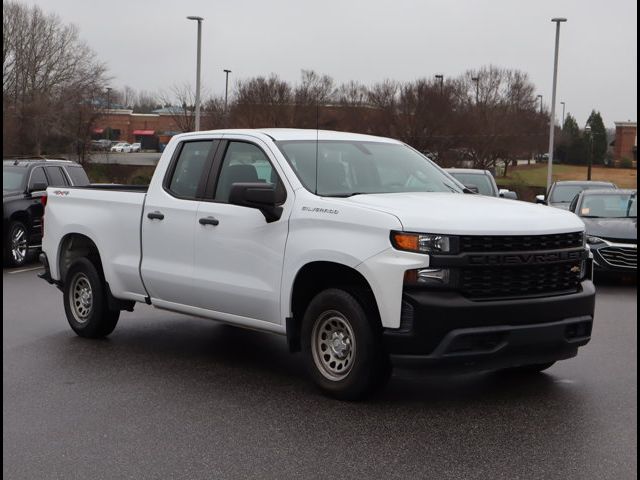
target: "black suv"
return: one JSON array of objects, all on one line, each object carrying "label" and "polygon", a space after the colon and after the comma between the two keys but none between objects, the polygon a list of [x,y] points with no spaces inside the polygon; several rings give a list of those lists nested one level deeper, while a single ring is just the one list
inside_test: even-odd
[{"label": "black suv", "polygon": [[47,187],[63,187],[75,185],[88,185],[90,182],[82,166],[74,162],[63,160],[35,159],[17,159],[15,160],[3,160],[3,213],[4,223],[3,262],[5,266],[21,266],[25,264],[33,250],[39,248],[42,240],[42,222],[43,208],[42,198]]}]

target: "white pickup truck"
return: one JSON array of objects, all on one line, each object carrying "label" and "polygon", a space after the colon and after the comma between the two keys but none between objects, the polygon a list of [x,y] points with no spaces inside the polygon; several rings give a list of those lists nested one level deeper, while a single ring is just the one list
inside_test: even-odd
[{"label": "white pickup truck", "polygon": [[384,384],[393,366],[460,371],[511,369],[539,372],[558,360],[576,356],[578,348],[590,340],[595,298],[590,255],[584,241],[583,221],[571,213],[539,205],[475,195],[414,149],[393,139],[327,131],[268,129],[211,131],[177,135],[167,145],[148,188],[108,185],[47,189],[43,249],[44,279],[62,289],[67,320],[78,335],[93,338],[107,335],[114,330],[121,310],[132,310],[137,301],[159,308],[286,336],[291,352],[301,351],[313,381],[326,393],[342,399],[358,399]]}]

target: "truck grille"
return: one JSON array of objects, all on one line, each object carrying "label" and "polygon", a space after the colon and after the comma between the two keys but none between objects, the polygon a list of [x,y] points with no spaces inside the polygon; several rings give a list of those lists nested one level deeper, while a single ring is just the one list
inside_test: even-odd
[{"label": "truck grille", "polygon": [[576,292],[581,278],[581,264],[573,262],[555,264],[519,266],[515,267],[479,267],[463,268],[460,273],[460,290],[462,294],[472,299],[481,299],[534,296],[542,294],[559,294]]},{"label": "truck grille", "polygon": [[527,236],[460,236],[460,253],[487,252],[505,252],[518,251],[522,252],[533,251],[555,250],[562,249],[583,247],[583,232],[575,232],[571,233]]},{"label": "truck grille", "polygon": [[606,247],[598,249],[597,251],[607,263],[615,267],[632,268],[637,268],[637,248],[612,246],[613,247]]}]

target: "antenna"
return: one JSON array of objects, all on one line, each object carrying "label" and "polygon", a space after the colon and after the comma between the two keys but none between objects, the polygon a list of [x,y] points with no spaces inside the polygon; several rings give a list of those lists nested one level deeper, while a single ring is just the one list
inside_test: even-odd
[{"label": "antenna", "polygon": [[319,155],[319,107],[318,96],[316,96],[316,153],[315,151],[316,162],[315,195],[318,195],[318,183],[319,173],[318,175],[319,167],[318,157]]}]

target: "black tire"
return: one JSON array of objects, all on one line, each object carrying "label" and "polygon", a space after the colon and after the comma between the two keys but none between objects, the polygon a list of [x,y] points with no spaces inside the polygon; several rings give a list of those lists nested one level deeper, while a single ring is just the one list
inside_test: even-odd
[{"label": "black tire", "polygon": [[110,310],[108,306],[104,278],[94,264],[88,258],[80,258],[73,263],[66,274],[63,292],[64,306],[67,319],[71,327],[78,336],[89,338],[101,338],[110,334],[116,327],[120,314],[120,310]]},{"label": "black tire", "polygon": [[3,262],[5,266],[12,267],[20,267],[26,264],[30,258],[29,243],[29,233],[25,224],[20,221],[12,221],[9,225],[7,232],[5,233]]},{"label": "black tire", "polygon": [[539,373],[546,370],[552,366],[557,362],[552,361],[550,362],[536,364],[524,365],[516,367],[509,368],[504,370],[505,372],[510,373]]},{"label": "black tire", "polygon": [[325,394],[341,400],[355,400],[363,398],[385,385],[391,375],[391,367],[388,356],[383,348],[377,318],[350,293],[340,289],[327,289],[316,295],[308,306],[303,319],[301,334],[301,346],[306,366],[313,381]]}]

